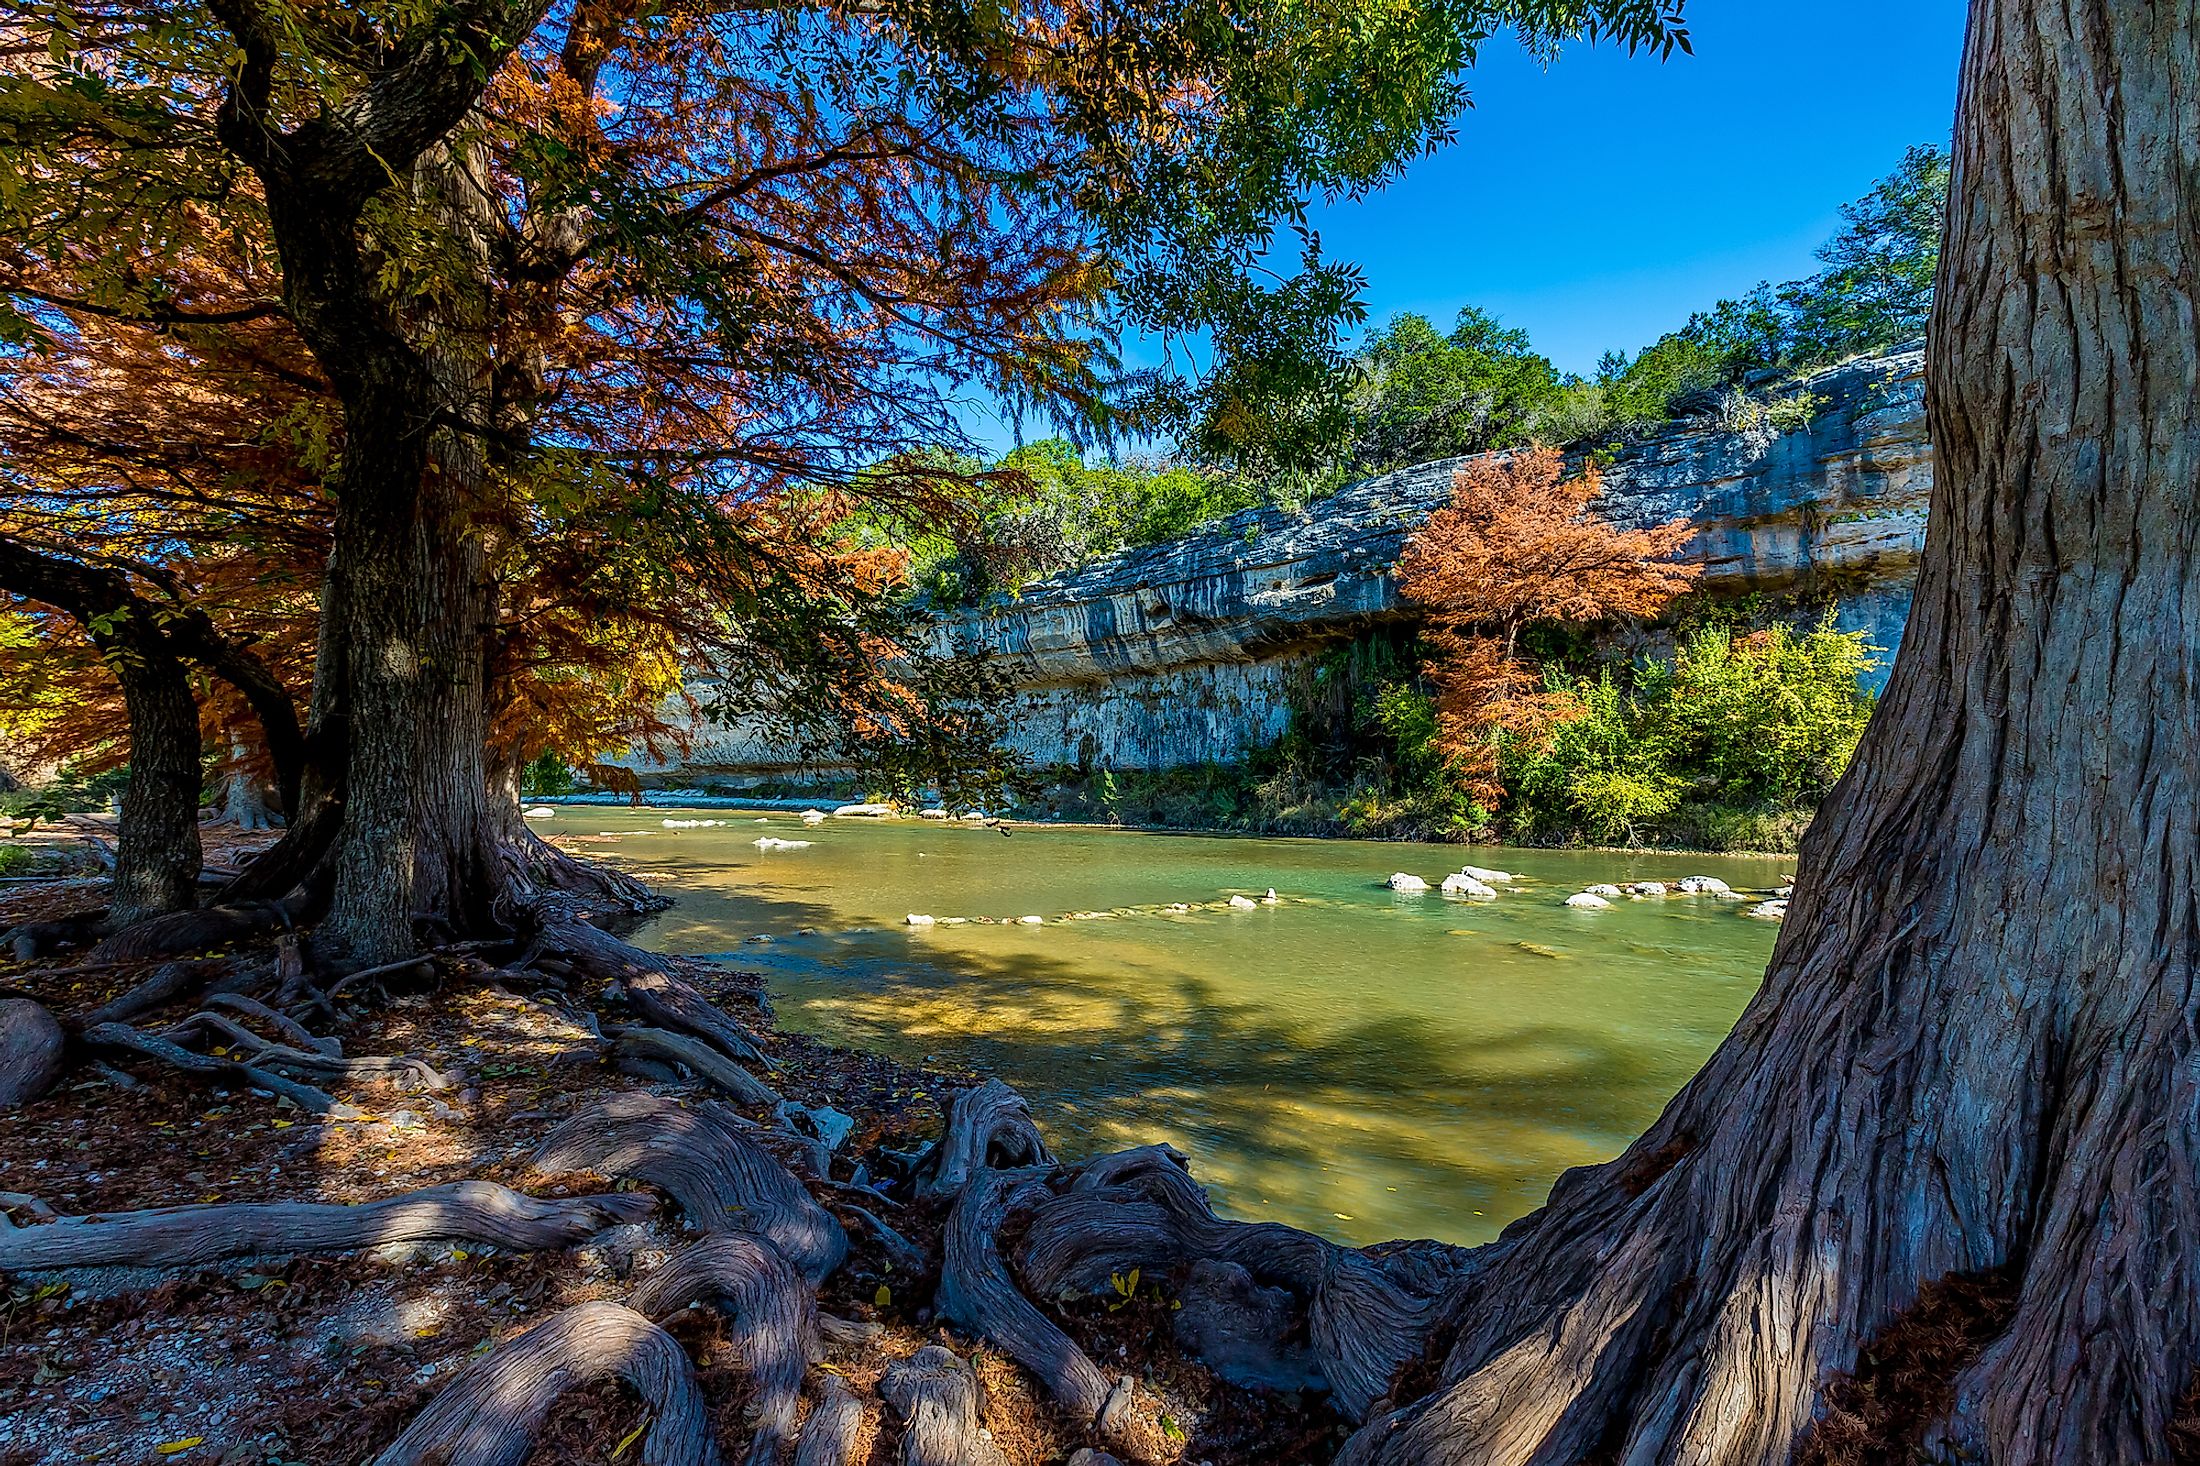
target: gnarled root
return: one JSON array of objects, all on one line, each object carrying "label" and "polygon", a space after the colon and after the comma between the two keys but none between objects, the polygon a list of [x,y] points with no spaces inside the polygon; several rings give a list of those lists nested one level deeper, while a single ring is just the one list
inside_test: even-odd
[{"label": "gnarled root", "polygon": [[719,1466],[721,1459],[691,1364],[674,1339],[638,1313],[616,1304],[594,1301],[565,1310],[468,1367],[428,1405],[400,1437],[375,1459],[376,1466],[518,1466],[529,1458],[534,1440],[555,1401],[575,1386],[612,1376],[621,1379],[643,1398],[649,1414],[638,1457],[643,1466]]},{"label": "gnarled root", "polygon": [[287,1098],[308,1112],[333,1118],[356,1118],[360,1112],[316,1088],[236,1060],[194,1053],[163,1037],[145,1033],[124,1023],[105,1023],[85,1029],[83,1039],[92,1046],[155,1060],[194,1077],[258,1088]]},{"label": "gnarled root", "polygon": [[566,1120],[546,1138],[530,1164],[545,1174],[579,1170],[634,1178],[669,1191],[698,1229],[708,1232],[747,1232],[768,1240],[814,1285],[832,1272],[847,1254],[846,1231],[775,1157],[741,1133],[731,1114],[709,1105],[691,1109],[654,1095],[628,1092]]},{"label": "gnarled root", "polygon": [[852,1466],[860,1440],[865,1413],[863,1404],[835,1377],[826,1375],[812,1411],[802,1425],[793,1460],[793,1466]]},{"label": "gnarled root", "polygon": [[0,1109],[13,1108],[35,1101],[51,1088],[63,1070],[65,1035],[60,1023],[41,1005],[28,998],[0,998]]},{"label": "gnarled root", "polygon": [[989,1079],[974,1088],[957,1091],[947,1100],[945,1129],[939,1141],[919,1160],[915,1174],[917,1194],[943,1199],[957,1196],[974,1174],[985,1169],[1004,1169],[1055,1164],[1020,1094],[998,1079]]},{"label": "gnarled root", "polygon": [[609,1030],[617,1056],[650,1062],[680,1065],[742,1104],[764,1109],[775,1109],[784,1102],[782,1096],[747,1073],[718,1050],[691,1036],[654,1028],[628,1027]]},{"label": "gnarled root", "polygon": [[90,960],[97,962],[152,958],[199,951],[261,937],[292,924],[292,913],[283,903],[273,902],[234,906],[216,906],[152,916],[133,923],[101,942],[90,954]]},{"label": "gnarled root", "polygon": [[220,1007],[268,1024],[283,1036],[283,1040],[293,1047],[332,1057],[341,1057],[342,1043],[333,1037],[317,1036],[287,1015],[243,994],[230,992],[216,992],[208,995],[204,1001],[210,1007]]},{"label": "gnarled root", "polygon": [[680,976],[672,959],[636,948],[583,921],[560,919],[546,922],[538,934],[533,957],[551,956],[602,982],[619,984],[628,1002],[658,1027],[694,1035],[732,1058],[773,1067],[754,1033],[713,1004]]},{"label": "gnarled root", "polygon": [[0,1272],[113,1265],[183,1267],[235,1256],[352,1251],[398,1243],[465,1242],[528,1251],[567,1247],[609,1226],[642,1220],[655,1208],[652,1199],[638,1192],[538,1200],[490,1182],[476,1180],[446,1184],[360,1205],[287,1202],[183,1206],[67,1220],[0,1233]]},{"label": "gnarled root", "polygon": [[82,1029],[109,1023],[126,1023],[179,998],[193,996],[213,979],[214,964],[203,962],[169,962],[161,965],[145,978],[107,1003],[78,1015],[72,1021],[73,1026]]},{"label": "gnarled root", "polygon": [[819,1324],[813,1290],[772,1245],[741,1234],[715,1235],[681,1251],[645,1280],[633,1296],[632,1307],[658,1322],[696,1303],[711,1303],[727,1315],[736,1352],[756,1382],[756,1398],[751,1412],[755,1433],[746,1458],[751,1466],[768,1466],[793,1437],[802,1384],[808,1369],[822,1354]]},{"label": "gnarled root", "polygon": [[429,1091],[447,1090],[453,1081],[422,1060],[404,1056],[335,1057],[317,1050],[302,1050],[266,1040],[237,1023],[216,1013],[201,1011],[164,1030],[158,1037],[179,1045],[212,1037],[244,1052],[254,1066],[360,1081],[395,1079]]},{"label": "gnarled root", "polygon": [[934,1304],[937,1314],[996,1344],[1038,1375],[1056,1401],[1077,1420],[1097,1420],[1113,1392],[1109,1381],[1073,1341],[1019,1292],[996,1250],[995,1237],[1010,1215],[1052,1197],[1042,1169],[981,1172],[965,1186],[948,1220],[944,1236],[942,1269]]},{"label": "gnarled root", "polygon": [[[1402,1365],[1418,1357],[1444,1306],[1435,1293],[1418,1291],[1422,1266],[1387,1267],[1376,1259],[1280,1224],[1234,1222],[1217,1217],[1178,1156],[1164,1147],[1150,1147],[1096,1160],[1080,1170],[1065,1193],[1039,1203],[1016,1256],[1023,1278],[1040,1296],[1095,1291],[1135,1267],[1151,1273],[1205,1260],[1241,1268],[1245,1278],[1208,1269],[1198,1292],[1179,1314],[1179,1333],[1200,1341],[1243,1382],[1283,1385],[1312,1365],[1341,1413],[1357,1421],[1386,1396]],[[1287,1291],[1296,1302],[1301,1339],[1245,1338],[1231,1323],[1270,1315],[1275,1299],[1245,1292],[1245,1283]],[[1194,1302],[1211,1304],[1204,1316]]]},{"label": "gnarled root", "polygon": [[904,1420],[901,1466],[1007,1466],[1007,1458],[982,1431],[979,1384],[968,1363],[947,1349],[933,1344],[889,1368],[880,1381],[880,1393]]}]

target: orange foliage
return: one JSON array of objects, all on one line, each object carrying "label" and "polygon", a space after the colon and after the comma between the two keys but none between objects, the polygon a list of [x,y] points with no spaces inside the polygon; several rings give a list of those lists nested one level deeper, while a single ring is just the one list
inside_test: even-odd
[{"label": "orange foliage", "polygon": [[1451,758],[1469,793],[1488,806],[1498,802],[1496,735],[1532,732],[1562,714],[1545,692],[1540,672],[1523,664],[1516,651],[1520,630],[1537,623],[1576,625],[1655,616],[1694,582],[1701,569],[1673,560],[1693,532],[1685,520],[1643,529],[1620,529],[1590,510],[1602,484],[1594,464],[1570,479],[1558,450],[1542,447],[1474,460],[1457,472],[1452,506],[1434,513],[1401,555],[1398,571],[1404,595],[1431,612],[1427,637],[1438,653],[1430,674],[1436,690],[1439,747]]}]

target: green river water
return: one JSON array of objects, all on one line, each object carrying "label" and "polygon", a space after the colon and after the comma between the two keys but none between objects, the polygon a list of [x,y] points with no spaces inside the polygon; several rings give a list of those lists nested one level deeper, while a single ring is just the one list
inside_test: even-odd
[{"label": "green river water", "polygon": [[[651,877],[679,901],[638,938],[665,951],[714,955],[766,973],[783,1026],[907,1059],[964,1064],[1014,1083],[1066,1156],[1165,1139],[1186,1153],[1227,1213],[1299,1224],[1357,1244],[1407,1235],[1477,1243],[1538,1204],[1563,1168],[1612,1157],[1646,1125],[1728,1030],[1758,982],[1777,927],[1739,914],[1745,902],[1676,897],[1575,912],[1560,903],[1585,884],[1717,875],[1740,891],[1780,884],[1791,861],[1197,836],[1019,825],[1014,834],[931,822],[837,819],[810,829],[791,813],[567,807],[538,827],[588,839],[589,850]],[[1383,884],[1395,870],[1437,881],[1464,858],[1522,876],[1496,903],[1393,893]],[[1273,889],[1281,901],[1257,910],[1164,910]],[[908,927],[907,914],[1046,922]],[[762,852],[751,843],[763,835],[813,842],[808,849]],[[717,827],[666,830],[664,819],[720,819]]]}]

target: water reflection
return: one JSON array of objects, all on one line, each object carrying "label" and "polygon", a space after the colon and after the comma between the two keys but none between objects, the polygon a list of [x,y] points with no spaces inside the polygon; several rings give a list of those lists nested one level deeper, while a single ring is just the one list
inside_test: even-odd
[{"label": "water reflection", "polygon": [[[1072,1155],[1163,1138],[1186,1150],[1227,1211],[1309,1225],[1358,1242],[1409,1234],[1478,1242],[1540,1201],[1559,1170],[1611,1156],[1651,1119],[1731,1025],[1761,973],[1775,928],[1739,916],[1739,903],[1677,898],[1582,913],[1558,904],[1585,884],[1716,874],[1742,890],[1782,880],[1784,862],[1519,851],[1475,853],[1523,877],[1494,904],[1394,894],[1381,883],[1397,869],[1436,879],[1459,863],[1457,849],[1348,842],[1230,839],[1021,827],[1011,840],[981,829],[843,820],[804,830],[796,818],[679,811],[669,817],[725,819],[719,827],[663,829],[663,811],[564,811],[552,829],[617,835],[598,849],[667,883],[682,899],[644,937],[670,950],[722,954],[768,972],[783,1023],[917,1060],[935,1056],[1003,1076],[1029,1096],[1051,1138]],[[1274,887],[1280,904],[1241,911],[1219,903]],[[765,835],[812,840],[806,850],[759,851],[751,842]],[[911,912],[969,923],[907,927]]]}]

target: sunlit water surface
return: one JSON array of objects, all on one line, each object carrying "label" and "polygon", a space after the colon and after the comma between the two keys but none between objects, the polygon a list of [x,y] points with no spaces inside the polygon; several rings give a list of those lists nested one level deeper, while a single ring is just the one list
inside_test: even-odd
[{"label": "sunlit water surface", "polygon": [[[836,819],[813,829],[786,813],[569,807],[542,824],[655,879],[679,899],[640,939],[668,951],[715,955],[766,972],[784,1026],[914,1061],[937,1059],[1000,1075],[1027,1095],[1056,1149],[1073,1156],[1163,1139],[1179,1147],[1228,1213],[1306,1225],[1357,1243],[1411,1235],[1477,1243],[1539,1203],[1561,1169],[1611,1157],[1643,1129],[1733,1024],[1763,971],[1777,928],[1739,914],[1744,902],[1680,897],[1577,912],[1560,903],[1585,884],[1717,875],[1739,890],[1773,887],[1791,867],[1781,861],[1193,836],[1019,826],[1013,834],[930,822]],[[1394,870],[1437,881],[1464,856],[1523,876],[1494,904],[1391,893],[1383,883]],[[1168,903],[1209,904],[1275,888],[1279,905],[1169,913]],[[905,925],[908,913],[964,918],[1044,916],[1044,924]],[[750,842],[764,836],[813,842],[807,849],[761,852]],[[723,820],[716,828],[663,829],[665,818]]]}]

